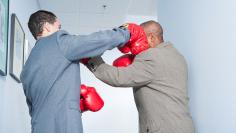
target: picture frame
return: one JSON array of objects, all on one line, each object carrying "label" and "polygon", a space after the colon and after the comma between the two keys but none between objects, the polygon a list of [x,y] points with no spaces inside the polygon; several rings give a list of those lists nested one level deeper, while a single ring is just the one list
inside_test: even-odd
[{"label": "picture frame", "polygon": [[9,0],[0,0],[0,75],[5,76],[7,75],[7,68],[8,52],[8,34],[9,18]]},{"label": "picture frame", "polygon": [[28,39],[25,39],[24,48],[24,64],[25,64],[27,60],[32,49],[32,47]]},{"label": "picture frame", "polygon": [[16,15],[17,14],[12,14],[11,17],[11,32],[10,49],[10,67],[9,72],[12,77],[19,83],[21,82],[20,79],[20,74],[23,68],[24,62],[24,51],[25,35],[24,31]]}]

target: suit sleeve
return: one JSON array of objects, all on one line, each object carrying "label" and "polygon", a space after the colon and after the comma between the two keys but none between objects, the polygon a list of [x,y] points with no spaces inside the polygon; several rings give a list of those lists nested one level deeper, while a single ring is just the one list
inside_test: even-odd
[{"label": "suit sleeve", "polygon": [[115,87],[133,87],[145,85],[151,82],[153,78],[153,74],[152,73],[153,69],[152,64],[154,63],[150,60],[146,60],[138,58],[136,58],[132,64],[127,67],[116,67],[106,64],[102,61],[91,61],[87,67],[93,72],[96,77],[105,83]]},{"label": "suit sleeve", "polygon": [[60,31],[62,33],[58,33],[57,39],[59,46],[60,49],[68,60],[73,61],[75,61],[84,58],[97,56],[103,54],[106,50],[110,50],[114,48],[114,47],[121,46],[126,43],[129,39],[130,38],[130,34],[128,30],[120,29],[121,28],[117,28],[115,29],[96,32],[89,35],[70,35],[66,32]]}]

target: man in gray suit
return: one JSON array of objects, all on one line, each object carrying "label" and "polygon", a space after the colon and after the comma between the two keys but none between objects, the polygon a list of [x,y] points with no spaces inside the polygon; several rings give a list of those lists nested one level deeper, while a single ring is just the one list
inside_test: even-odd
[{"label": "man in gray suit", "polygon": [[[133,87],[133,92],[139,116],[139,133],[194,133],[194,128],[191,117],[189,112],[187,92],[187,65],[184,58],[174,47],[170,42],[164,42],[163,35],[163,31],[161,26],[158,22],[152,21],[148,21],[140,25],[142,26],[147,36],[148,43],[151,48],[143,51],[136,56],[131,64],[126,67],[116,67],[108,65],[99,57],[90,59],[87,66],[94,74],[97,78],[112,86],[119,87]],[[124,65],[128,63],[120,63]]]},{"label": "man in gray suit", "polygon": [[32,34],[37,41],[26,62],[21,74],[21,79],[29,110],[31,117],[32,133],[83,133],[81,118],[81,112],[79,104],[80,94],[80,67],[78,60],[89,57],[101,55],[104,51],[118,46],[120,47],[128,41],[133,34],[132,32],[125,29],[117,28],[110,30],[102,31],[90,34],[90,35],[79,36],[71,35],[65,31],[60,30],[61,25],[57,18],[53,13],[43,10],[39,10],[31,15],[28,24],[30,30]]}]

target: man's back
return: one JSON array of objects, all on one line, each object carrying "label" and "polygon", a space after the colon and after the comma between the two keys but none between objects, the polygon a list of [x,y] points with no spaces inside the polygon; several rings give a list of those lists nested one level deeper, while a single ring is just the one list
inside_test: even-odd
[{"label": "man's back", "polygon": [[79,64],[73,63],[65,58],[60,49],[57,42],[58,32],[48,37],[44,38],[37,41],[36,45],[33,49],[27,61],[21,76],[22,81],[24,90],[30,110],[30,113],[32,117],[31,124],[32,122],[32,133],[53,133],[78,132],[82,132],[82,125],[80,117],[81,117],[78,101],[79,98],[80,74]]},{"label": "man's back", "polygon": [[152,73],[152,78],[151,82],[146,85],[138,87],[134,87],[134,94],[135,100],[139,114],[140,133],[148,132],[167,133],[193,133],[193,127],[191,118],[189,114],[188,106],[187,87],[187,66],[184,57],[169,43],[161,43],[155,48],[151,48],[135,57],[144,61],[144,65],[140,67],[148,67]]}]

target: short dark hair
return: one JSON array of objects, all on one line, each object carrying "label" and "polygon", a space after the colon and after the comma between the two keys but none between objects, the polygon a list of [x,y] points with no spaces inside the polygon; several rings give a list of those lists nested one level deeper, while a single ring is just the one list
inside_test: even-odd
[{"label": "short dark hair", "polygon": [[43,27],[46,22],[51,23],[49,24],[53,24],[56,20],[57,19],[56,15],[49,11],[41,10],[38,11],[32,14],[31,15],[28,22],[28,27],[34,38],[37,40],[37,36],[41,34],[43,31]]}]

